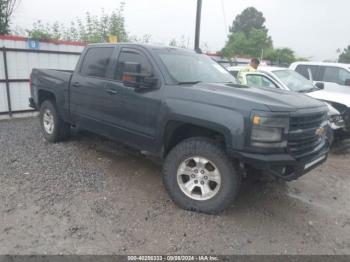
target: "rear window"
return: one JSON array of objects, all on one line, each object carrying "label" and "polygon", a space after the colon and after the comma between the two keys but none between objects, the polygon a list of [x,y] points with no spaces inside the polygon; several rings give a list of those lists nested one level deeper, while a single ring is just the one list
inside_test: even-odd
[{"label": "rear window", "polygon": [[113,47],[98,47],[94,48],[90,48],[87,52],[83,61],[83,64],[81,68],[81,74],[85,76],[96,77],[104,78],[106,77],[106,73],[110,60],[111,60],[114,49]]}]

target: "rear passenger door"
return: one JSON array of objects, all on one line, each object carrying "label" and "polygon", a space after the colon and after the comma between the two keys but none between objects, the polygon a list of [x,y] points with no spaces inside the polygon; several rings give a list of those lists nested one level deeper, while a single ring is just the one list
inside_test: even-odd
[{"label": "rear passenger door", "polygon": [[107,86],[110,81],[108,74],[114,61],[113,56],[115,49],[113,46],[107,46],[105,47],[90,47],[86,52],[79,68],[73,76],[71,81],[70,96],[71,113],[74,121],[79,125],[87,129],[108,135],[108,127],[113,123],[117,121],[117,115],[121,108],[121,100],[118,100],[117,91]]},{"label": "rear passenger door", "polygon": [[325,85],[330,87],[335,85],[333,84],[336,84],[342,86],[346,86],[347,82],[349,82],[350,78],[350,72],[349,72],[342,68],[331,66],[326,66],[321,68],[323,68],[322,80],[325,84]]}]

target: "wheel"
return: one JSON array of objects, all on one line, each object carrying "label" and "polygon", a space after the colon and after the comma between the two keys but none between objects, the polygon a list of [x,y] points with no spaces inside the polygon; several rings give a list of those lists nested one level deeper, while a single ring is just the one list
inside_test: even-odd
[{"label": "wheel", "polygon": [[53,143],[61,141],[67,138],[70,134],[70,125],[66,123],[62,120],[58,114],[56,106],[54,102],[49,100],[43,102],[40,109],[40,121],[43,134],[46,140]]},{"label": "wheel", "polygon": [[163,182],[169,194],[177,205],[187,210],[213,214],[221,212],[233,202],[239,190],[241,182],[241,177],[234,167],[232,162],[227,156],[221,147],[215,144],[214,141],[204,138],[193,138],[186,140],[174,147],[168,155],[165,160],[163,168]]}]

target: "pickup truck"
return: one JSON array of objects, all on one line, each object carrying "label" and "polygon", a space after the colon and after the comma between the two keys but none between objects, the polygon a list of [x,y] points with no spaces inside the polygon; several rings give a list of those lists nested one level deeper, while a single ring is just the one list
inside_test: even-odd
[{"label": "pickup truck", "polygon": [[82,54],[74,72],[43,69],[33,69],[31,76],[31,92],[30,105],[34,108],[40,110],[40,121],[44,137],[51,142],[57,142],[69,137],[71,126],[91,131],[153,155],[163,164],[162,176],[165,187],[176,204],[187,210],[209,213],[217,213],[228,207],[234,200],[239,190],[242,177],[248,169],[257,169],[288,181],[296,179],[327,160],[329,144],[325,135],[325,127],[327,123],[327,105],[304,95],[281,90],[277,91],[263,88],[255,88],[237,84],[235,78],[225,69],[206,55],[183,49],[133,44],[93,44],[86,47]]}]

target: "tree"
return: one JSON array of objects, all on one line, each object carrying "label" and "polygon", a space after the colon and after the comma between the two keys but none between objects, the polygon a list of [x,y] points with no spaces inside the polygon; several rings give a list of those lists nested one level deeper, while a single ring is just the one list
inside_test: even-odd
[{"label": "tree", "polygon": [[222,50],[223,56],[230,58],[234,56],[243,56],[260,57],[265,50],[272,49],[272,41],[265,30],[253,28],[247,34],[243,32],[231,33],[225,47]]},{"label": "tree", "polygon": [[246,33],[246,34],[250,32],[250,30],[254,28],[256,29],[260,29],[264,31],[269,32],[268,31],[264,25],[264,24],[266,20],[262,12],[258,11],[257,9],[253,7],[249,7],[244,10],[241,14],[237,15],[230,28],[230,32],[235,33],[242,32]]},{"label": "tree", "polygon": [[17,0],[0,0],[0,34],[9,34],[10,32],[10,19],[12,14],[13,14],[15,6],[16,6]]},{"label": "tree", "polygon": [[279,48],[275,49],[272,49],[267,51],[265,56],[264,57],[268,60],[272,62],[272,64],[274,64],[280,66],[288,66],[292,63],[296,61],[295,55],[293,50],[289,48]]},{"label": "tree", "polygon": [[109,42],[110,36],[116,36],[119,42],[123,42],[128,41],[128,36],[125,27],[124,14],[123,16],[124,7],[124,3],[122,2],[119,8],[108,14],[103,10],[99,16],[91,14],[87,12],[84,19],[76,19],[76,21],[72,21],[68,27],[56,22],[51,25],[49,24],[43,24],[40,20],[33,24],[33,28],[31,30],[27,30],[29,39],[30,38],[41,40],[47,40],[51,39],[60,40],[78,41],[94,43],[95,42]]},{"label": "tree", "polygon": [[295,55],[293,50],[289,48],[281,48],[273,49],[273,42],[271,38],[268,34],[268,30],[264,25],[266,20],[262,13],[253,7],[249,7],[242,12],[241,14],[237,15],[230,28],[230,34],[225,46],[222,50],[223,56],[230,58],[234,56],[245,56],[263,58],[269,60],[274,64],[282,66],[287,66],[296,60]]},{"label": "tree", "polygon": [[222,50],[222,54],[226,57],[230,58],[237,55],[244,56],[260,57],[265,51],[273,48],[272,38],[268,35],[268,31],[264,25],[265,19],[262,12],[260,12],[253,7],[251,7],[244,10],[241,14],[236,16],[235,20],[234,20],[230,29],[230,34],[227,41],[225,46]]},{"label": "tree", "polygon": [[350,44],[348,47],[344,49],[344,50],[339,56],[338,62],[339,61],[341,63],[350,63]]},{"label": "tree", "polygon": [[128,41],[130,42],[137,43],[146,44],[151,42],[152,38],[153,37],[149,34],[146,34],[141,37],[138,37],[134,35],[129,37],[128,36]]},{"label": "tree", "polygon": [[30,31],[27,30],[31,39],[42,40],[46,40],[53,39],[53,38],[50,26],[49,24],[43,24],[41,20],[39,20],[33,24],[33,29]]},{"label": "tree", "polygon": [[170,40],[168,45],[171,46],[181,48],[188,48],[189,43],[189,39],[186,40],[185,36],[183,35],[182,35],[180,40],[178,40],[174,38],[173,38]]}]

